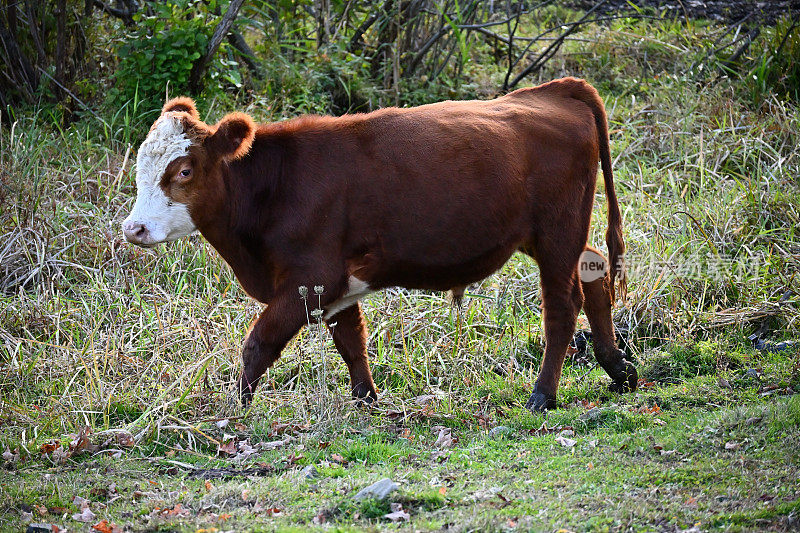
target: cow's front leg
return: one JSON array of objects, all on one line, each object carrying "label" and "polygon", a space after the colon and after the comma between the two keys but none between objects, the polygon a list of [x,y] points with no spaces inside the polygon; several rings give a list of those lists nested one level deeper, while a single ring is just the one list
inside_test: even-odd
[{"label": "cow's front leg", "polygon": [[356,302],[355,304],[339,312],[330,318],[327,322],[337,349],[347,365],[350,375],[353,397],[369,405],[377,400],[377,392],[372,377],[368,362],[366,347],[367,334],[360,303]]},{"label": "cow's front leg", "polygon": [[272,300],[250,327],[245,339],[242,351],[243,369],[238,385],[238,389],[243,406],[247,407],[262,375],[280,356],[281,352],[286,345],[297,333],[306,322],[305,306],[295,287],[293,292],[286,291]]}]

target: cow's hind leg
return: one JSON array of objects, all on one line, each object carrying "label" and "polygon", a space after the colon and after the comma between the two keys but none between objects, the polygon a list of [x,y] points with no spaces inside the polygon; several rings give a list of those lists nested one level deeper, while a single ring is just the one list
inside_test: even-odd
[{"label": "cow's hind leg", "polygon": [[330,330],[336,347],[347,365],[350,375],[353,397],[369,405],[377,399],[377,392],[372,377],[367,358],[366,347],[367,335],[360,304],[358,302],[353,305],[342,310],[328,320],[328,326]]},{"label": "cow's hind leg", "polygon": [[571,269],[562,270],[547,262],[540,262],[543,320],[546,346],[539,376],[536,381],[533,392],[525,406],[535,412],[556,407],[556,395],[566,351],[574,333],[577,316],[582,304],[582,294],[577,272],[577,257]]},{"label": "cow's hind leg", "polygon": [[[618,349],[615,342],[615,336],[611,310],[613,304],[608,284],[608,276],[586,282],[589,277],[583,275],[582,286],[584,297],[583,309],[589,321],[592,333],[593,348],[598,362],[613,380],[610,389],[615,392],[624,392],[636,390],[638,375],[635,366],[624,358],[624,352]],[[607,264],[606,258],[597,250],[587,245],[585,250]]]}]

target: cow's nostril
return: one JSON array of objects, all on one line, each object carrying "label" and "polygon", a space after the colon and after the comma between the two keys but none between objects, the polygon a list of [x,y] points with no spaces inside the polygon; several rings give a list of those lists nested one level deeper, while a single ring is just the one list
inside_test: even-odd
[{"label": "cow's nostril", "polygon": [[143,244],[148,234],[148,230],[144,224],[140,223],[135,223],[127,222],[123,224],[123,232],[127,241],[136,244]]}]

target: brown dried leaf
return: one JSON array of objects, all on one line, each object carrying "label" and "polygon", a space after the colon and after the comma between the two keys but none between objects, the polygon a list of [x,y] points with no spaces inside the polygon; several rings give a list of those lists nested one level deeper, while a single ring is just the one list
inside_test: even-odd
[{"label": "brown dried leaf", "polygon": [[135,438],[130,432],[126,431],[121,431],[116,433],[116,440],[118,445],[127,448],[132,448],[135,444]]},{"label": "brown dried leaf", "polygon": [[75,438],[69,443],[69,456],[79,455],[85,452],[92,453],[96,452],[98,450],[98,446],[94,445],[89,438],[91,434],[91,429],[88,425],[83,427]]},{"label": "brown dried leaf", "polygon": [[219,443],[217,453],[218,455],[225,454],[230,455],[228,456],[233,456],[237,454],[235,441],[229,441],[221,445]]}]

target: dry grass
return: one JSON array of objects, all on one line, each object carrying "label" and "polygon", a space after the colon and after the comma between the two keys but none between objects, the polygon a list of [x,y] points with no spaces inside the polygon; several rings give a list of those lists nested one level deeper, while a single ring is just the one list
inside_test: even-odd
[{"label": "dry grass", "polygon": [[[242,416],[250,422],[254,437],[266,435],[273,420],[306,424],[318,435],[342,435],[411,420],[423,409],[414,399],[428,393],[438,398],[434,422],[470,425],[511,424],[520,413],[540,362],[542,341],[536,265],[527,257],[517,256],[498,273],[470,289],[462,310],[452,308],[444,295],[394,289],[367,298],[364,305],[369,327],[369,349],[376,382],[382,393],[380,408],[370,413],[350,406],[348,376],[326,332],[313,322],[288,346],[278,364],[268,373],[251,410],[244,414],[231,402],[242,336],[260,308],[242,292],[228,268],[202,238],[194,237],[153,250],[142,250],[122,243],[118,226],[133,204],[134,192],[131,148],[114,139],[137,135],[129,131],[102,138],[90,122],[62,129],[43,113],[30,113],[0,129],[0,442],[35,453],[40,444],[90,426],[96,431],[131,430],[147,455],[178,448],[207,458],[219,440],[206,427],[221,416]],[[797,338],[798,255],[800,114],[795,105],[770,97],[757,106],[739,97],[736,84],[697,82],[688,76],[694,40],[708,39],[705,28],[649,34],[648,54],[642,53],[641,26],[589,35],[593,43],[587,53],[584,42],[571,43],[548,75],[581,74],[597,84],[604,94],[611,120],[614,165],[632,270],[630,296],[615,318],[629,330],[628,344],[640,362],[707,340],[724,350],[752,351],[744,337],[758,327],[776,339]],[[562,379],[561,399],[567,406],[580,399],[610,400],[604,389],[607,378],[599,371],[568,364]],[[598,191],[591,243],[600,244],[605,227],[604,193]],[[680,389],[669,390],[676,409],[706,401],[707,390],[696,390],[682,403]],[[684,266],[699,258],[707,263],[692,274]],[[627,431],[640,426],[626,418],[619,424]],[[719,259],[723,267],[712,273],[707,264]],[[602,66],[617,62],[621,67],[609,72]]]}]

